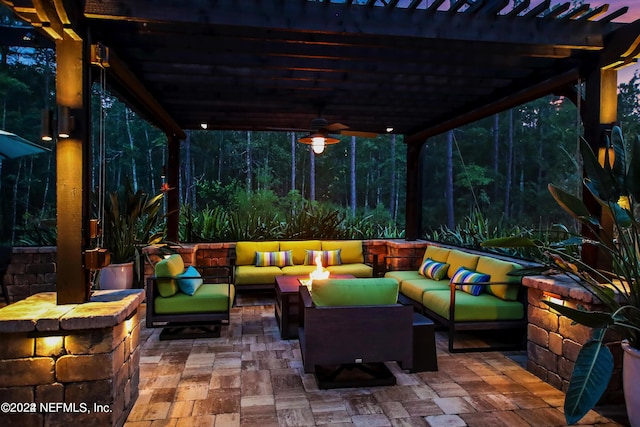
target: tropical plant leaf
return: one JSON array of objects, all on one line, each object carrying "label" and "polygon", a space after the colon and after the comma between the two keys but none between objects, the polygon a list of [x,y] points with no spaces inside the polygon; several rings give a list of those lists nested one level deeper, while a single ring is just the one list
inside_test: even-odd
[{"label": "tropical plant leaf", "polygon": [[613,200],[616,187],[618,187],[607,162],[604,169],[600,164],[596,155],[595,155],[587,141],[582,138],[580,140],[580,148],[584,166],[587,176],[592,183],[592,187],[590,190],[595,196],[604,200]]},{"label": "tropical plant leaf", "polygon": [[592,340],[585,344],[578,355],[570,381],[569,387],[566,394],[564,408],[566,420],[568,424],[574,424],[584,417],[593,407],[598,401],[606,389],[612,374],[613,368],[613,357],[610,350],[604,345],[601,340]]},{"label": "tropical plant leaf", "polygon": [[556,311],[574,321],[583,325],[594,328],[604,328],[613,324],[613,318],[611,313],[606,312],[581,310],[568,307],[549,301],[541,301]]},{"label": "tropical plant leaf", "polygon": [[620,186],[621,188],[624,184],[624,177],[626,176],[628,167],[626,149],[621,128],[618,126],[614,126],[611,131],[610,142],[614,152],[614,161],[612,171],[614,177]]},{"label": "tropical plant leaf", "polygon": [[540,266],[538,267],[533,267],[517,269],[512,271],[507,274],[508,276],[517,277],[522,277],[536,275],[541,275],[549,271],[549,267],[545,266]]},{"label": "tropical plant leaf", "polygon": [[568,213],[573,217],[582,223],[588,222],[592,222],[591,215],[584,202],[580,199],[552,184],[548,184],[548,188],[551,194],[558,204]]},{"label": "tropical plant leaf", "polygon": [[480,244],[483,247],[507,247],[511,248],[516,247],[537,247],[535,241],[526,237],[518,236],[511,237],[503,237],[486,240]]}]

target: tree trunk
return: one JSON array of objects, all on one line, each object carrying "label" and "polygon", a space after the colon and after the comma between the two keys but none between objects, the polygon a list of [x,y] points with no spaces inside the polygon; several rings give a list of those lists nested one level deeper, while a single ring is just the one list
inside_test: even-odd
[{"label": "tree trunk", "polygon": [[186,134],[186,138],[184,141],[185,154],[184,169],[184,202],[186,204],[191,204],[191,207],[195,209],[194,202],[192,199],[191,189],[192,181],[192,172],[193,164],[192,166],[191,145],[191,131],[187,129]]},{"label": "tree trunk", "polygon": [[453,182],[453,145],[454,131],[450,130],[447,134],[447,180],[445,197],[447,206],[447,224],[448,228],[453,229],[455,226],[454,199]]},{"label": "tree trunk", "polygon": [[247,192],[251,193],[252,189],[252,167],[253,161],[252,156],[251,135],[251,131],[247,131],[247,137],[246,160],[246,168],[247,174],[246,178]]},{"label": "tree trunk", "polygon": [[356,212],[356,151],[356,137],[352,135],[351,140],[351,145],[350,179],[350,183],[351,195],[350,199],[351,209],[351,213],[355,218]]},{"label": "tree trunk", "polygon": [[499,114],[495,114],[494,119],[492,133],[493,131],[493,168],[494,174],[493,197],[494,200],[498,200],[498,186],[499,166]]},{"label": "tree trunk", "polygon": [[11,241],[12,246],[15,242],[15,238],[17,221],[17,215],[18,185],[20,181],[20,177],[22,169],[23,164],[23,160],[20,160],[18,164],[18,171],[16,174],[15,181],[13,187],[12,215]]},{"label": "tree trunk", "polygon": [[309,147],[310,159],[310,194],[309,198],[311,201],[315,201],[315,154],[311,148],[312,147]]},{"label": "tree trunk", "polygon": [[291,132],[291,187],[291,191],[294,191],[296,188],[296,184],[295,186],[296,180],[296,136],[295,132]]},{"label": "tree trunk", "polygon": [[138,185],[136,165],[134,153],[136,152],[134,145],[133,136],[131,130],[130,116],[132,113],[129,108],[125,107],[125,121],[129,142],[130,153],[131,157],[132,173],[132,184],[134,192],[138,190]]},{"label": "tree trunk", "polygon": [[390,154],[391,159],[390,172],[390,189],[389,208],[389,212],[392,218],[395,218],[395,214],[396,208],[395,209],[396,199],[396,140],[396,135],[392,133],[391,137],[391,141]]},{"label": "tree trunk", "polygon": [[506,172],[505,195],[504,214],[506,219],[510,217],[510,198],[512,181],[513,165],[513,108],[508,111],[508,141],[507,168]]}]

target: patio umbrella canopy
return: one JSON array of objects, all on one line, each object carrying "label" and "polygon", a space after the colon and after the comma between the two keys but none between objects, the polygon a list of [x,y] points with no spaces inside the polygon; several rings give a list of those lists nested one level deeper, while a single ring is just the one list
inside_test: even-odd
[{"label": "patio umbrella canopy", "polygon": [[51,151],[51,148],[43,147],[12,133],[0,130],[0,160],[7,159],[12,159],[24,156],[33,155],[48,151]]}]

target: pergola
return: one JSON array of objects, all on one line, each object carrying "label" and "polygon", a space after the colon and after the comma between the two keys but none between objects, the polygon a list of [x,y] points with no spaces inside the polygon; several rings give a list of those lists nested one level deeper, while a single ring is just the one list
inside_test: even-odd
[{"label": "pergola", "polygon": [[[15,14],[55,42],[57,59],[57,105],[69,108],[77,123],[72,136],[57,143],[58,173],[58,303],[83,302],[88,296],[88,274],[83,267],[83,253],[88,247],[88,198],[90,87],[99,67],[105,69],[108,87],[133,108],[167,134],[169,155],[168,184],[175,188],[178,180],[179,144],[185,129],[195,129],[205,122],[209,129],[259,130],[305,130],[316,116],[348,126],[342,134],[383,133],[391,126],[394,133],[402,134],[407,145],[406,236],[410,240],[418,238],[421,221],[419,174],[421,151],[427,138],[554,92],[577,99],[576,82],[585,81],[586,92],[580,102],[586,138],[595,148],[601,144],[603,132],[616,121],[617,69],[636,61],[640,53],[640,20],[629,24],[611,22],[628,10],[608,11],[608,5],[571,7],[569,2],[550,8],[550,0],[534,1],[524,0],[514,7],[509,0],[273,0],[251,1],[160,0],[150,1],[90,0],[82,1],[44,0],[2,0]],[[168,192],[169,211],[176,212],[168,221],[169,238],[177,241],[177,192]]]}]

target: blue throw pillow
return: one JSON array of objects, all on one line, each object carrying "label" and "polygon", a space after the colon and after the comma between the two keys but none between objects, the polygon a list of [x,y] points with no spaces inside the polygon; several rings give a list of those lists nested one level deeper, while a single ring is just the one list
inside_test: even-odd
[{"label": "blue throw pillow", "polygon": [[486,282],[490,282],[490,275],[480,273],[460,267],[452,277],[451,279],[451,283],[456,283],[456,288],[472,295],[477,296],[484,291],[484,286],[479,285],[475,285],[472,283]]},{"label": "blue throw pillow", "polygon": [[184,293],[192,296],[203,283],[203,280],[198,270],[193,266],[189,266],[183,273],[177,276],[179,289]]}]

